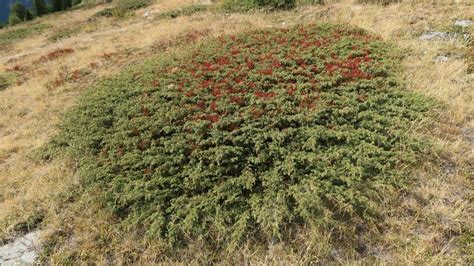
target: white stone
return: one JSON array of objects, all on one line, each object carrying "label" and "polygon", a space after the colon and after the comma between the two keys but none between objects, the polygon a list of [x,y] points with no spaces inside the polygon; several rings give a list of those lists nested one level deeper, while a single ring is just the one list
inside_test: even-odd
[{"label": "white stone", "polygon": [[442,32],[432,31],[428,31],[424,33],[418,38],[421,40],[436,40],[447,41],[454,40],[458,38],[465,39],[463,40],[468,41],[470,37],[468,33],[461,34],[454,32]]},{"label": "white stone", "polygon": [[34,264],[35,260],[40,249],[40,244],[39,239],[40,231],[33,231],[23,236],[18,238],[11,242],[6,245],[0,247],[0,265],[5,266],[9,265]]},{"label": "white stone", "polygon": [[462,19],[457,19],[454,23],[454,25],[464,27],[468,27],[474,23],[470,20]]},{"label": "white stone", "polygon": [[439,55],[435,57],[435,61],[438,62],[447,62],[449,59],[449,57],[444,55]]}]

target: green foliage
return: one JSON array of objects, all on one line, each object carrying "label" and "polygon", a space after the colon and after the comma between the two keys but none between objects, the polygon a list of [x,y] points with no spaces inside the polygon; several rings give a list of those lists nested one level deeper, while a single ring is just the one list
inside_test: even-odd
[{"label": "green foliage", "polygon": [[285,9],[290,9],[296,6],[296,0],[225,0],[222,5],[224,10],[233,11],[245,11],[257,8]]},{"label": "green foliage", "polygon": [[62,0],[53,0],[52,3],[52,12],[58,12],[62,10]]},{"label": "green foliage", "polygon": [[311,5],[318,4],[324,4],[324,0],[297,0],[296,3],[297,6]]},{"label": "green foliage", "polygon": [[28,37],[33,35],[42,33],[44,30],[50,27],[50,25],[44,24],[32,24],[34,25],[30,25],[22,27],[10,29],[7,29],[0,33],[0,45],[10,44],[11,43]]},{"label": "green foliage", "polygon": [[72,7],[72,0],[62,0],[61,3],[61,10],[66,10]]},{"label": "green foliage", "polygon": [[92,194],[100,193],[99,200],[115,213],[123,228],[136,229],[146,237],[162,239],[168,244],[170,254],[186,246],[189,240],[198,240],[217,252],[231,251],[241,242],[249,239],[264,246],[275,241],[283,240],[299,225],[317,226],[334,230],[358,221],[374,222],[382,212],[382,201],[406,185],[409,166],[417,161],[425,145],[409,130],[412,123],[424,115],[429,107],[425,100],[403,89],[396,80],[393,68],[398,62],[388,45],[358,29],[327,25],[308,25],[288,29],[259,31],[236,36],[226,36],[194,47],[187,53],[160,56],[139,67],[132,68],[118,76],[104,81],[88,91],[78,106],[68,115],[61,134],[55,141],[56,146],[76,159],[84,188]]},{"label": "green foliage", "polygon": [[33,8],[37,16],[42,16],[48,13],[48,9],[45,1],[43,0],[34,0],[33,3]]},{"label": "green foliage", "polygon": [[295,7],[295,0],[255,0],[257,6],[262,7],[268,7],[278,9],[287,9]]},{"label": "green foliage", "polygon": [[191,6],[186,6],[182,8],[162,13],[157,17],[160,18],[175,18],[181,16],[190,16],[196,13],[202,12],[208,10],[208,6],[206,5],[189,5]]},{"label": "green foliage", "polygon": [[10,72],[6,72],[4,73],[0,73],[0,91],[3,90],[4,90],[11,86],[20,82],[20,75],[16,74],[18,73]]},{"label": "green foliage", "polygon": [[81,32],[82,28],[79,26],[72,26],[74,27],[69,27],[65,29],[59,30],[61,31],[56,32],[49,37],[48,38],[49,41],[51,42],[55,42],[59,40],[71,37]]},{"label": "green foliage", "polygon": [[5,76],[4,74],[0,74],[0,91],[5,89],[9,87],[11,84],[10,80],[6,77]]},{"label": "green foliage", "polygon": [[119,1],[115,1],[115,6],[112,8],[107,8],[98,12],[93,16],[97,17],[124,17],[128,15],[132,11],[141,8],[145,7],[150,4],[150,0],[117,0]]},{"label": "green foliage", "polygon": [[12,26],[17,24],[23,21],[27,21],[32,19],[33,17],[30,11],[22,4],[18,2],[17,2],[12,5],[10,9],[9,24]]},{"label": "green foliage", "polygon": [[253,0],[224,0],[222,3],[222,9],[228,11],[234,12],[241,11],[247,11],[256,8],[255,4]]},{"label": "green foliage", "polygon": [[115,3],[115,7],[122,10],[126,11],[139,9],[145,7],[149,5],[151,1],[149,0],[116,0]]},{"label": "green foliage", "polygon": [[72,6],[76,6],[82,3],[82,0],[72,0]]},{"label": "green foliage", "polygon": [[114,14],[115,9],[113,8],[108,8],[101,10],[94,14],[94,17],[112,17]]},{"label": "green foliage", "polygon": [[11,26],[17,25],[18,24],[22,22],[23,22],[17,15],[12,13],[12,14],[9,15],[8,20],[8,24]]},{"label": "green foliage", "polygon": [[402,1],[400,0],[358,0],[356,1],[360,4],[374,4],[387,5],[395,3],[399,3]]}]

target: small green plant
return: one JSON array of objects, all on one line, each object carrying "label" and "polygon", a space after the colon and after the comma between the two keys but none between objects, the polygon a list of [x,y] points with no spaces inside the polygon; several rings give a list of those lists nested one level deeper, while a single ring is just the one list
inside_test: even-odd
[{"label": "small green plant", "polygon": [[119,0],[115,1],[115,7],[122,10],[127,11],[129,11],[139,9],[147,6],[150,4],[151,0]]},{"label": "small green plant", "polygon": [[297,0],[296,3],[297,6],[314,5],[317,4],[324,4],[324,0]]},{"label": "small green plant", "polygon": [[208,10],[208,5],[190,5],[179,9],[173,10],[163,13],[158,16],[159,19],[166,18],[176,18],[180,16],[190,16],[196,13],[202,12]]},{"label": "small green plant", "polygon": [[113,8],[106,8],[104,9],[99,11],[92,16],[95,17],[110,17],[114,16],[114,13],[115,9]]},{"label": "small green plant", "polygon": [[11,26],[13,26],[21,23],[22,22],[24,21],[20,19],[17,15],[12,13],[12,14],[9,15],[8,20],[8,24]]},{"label": "small green plant", "polygon": [[222,5],[222,9],[229,11],[247,11],[253,9],[259,8],[282,9],[290,9],[296,6],[296,0],[225,0]]},{"label": "small green plant", "polygon": [[9,87],[10,85],[10,81],[5,77],[3,76],[5,75],[0,75],[0,91],[5,89]]},{"label": "small green plant", "polygon": [[115,6],[111,8],[107,8],[98,12],[93,16],[95,17],[124,17],[132,11],[141,8],[145,7],[150,4],[151,0],[119,0],[115,2]]},{"label": "small green plant", "polygon": [[401,0],[358,0],[356,1],[360,4],[374,4],[383,5],[385,6],[390,4],[399,3],[403,1]]},{"label": "small green plant", "polygon": [[296,1],[294,0],[255,0],[257,6],[262,7],[268,7],[276,9],[289,9],[295,7]]},{"label": "small green plant", "polygon": [[76,6],[82,3],[82,0],[72,0],[72,6]]},{"label": "small green plant", "polygon": [[232,12],[247,11],[256,8],[256,7],[253,0],[226,0],[222,2],[222,8],[223,10]]},{"label": "small green plant", "polygon": [[18,82],[18,76],[14,73],[9,72],[5,73],[0,73],[0,91],[6,89],[17,82]]},{"label": "small green plant", "polygon": [[69,38],[81,32],[82,28],[78,26],[75,27],[67,28],[54,33],[54,34],[47,38],[51,42],[55,42],[60,40],[63,39]]}]

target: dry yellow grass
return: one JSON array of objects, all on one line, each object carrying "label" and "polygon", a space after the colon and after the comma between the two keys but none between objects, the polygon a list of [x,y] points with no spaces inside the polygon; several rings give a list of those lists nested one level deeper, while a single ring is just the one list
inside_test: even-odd
[{"label": "dry yellow grass", "polygon": [[[67,161],[58,159],[50,162],[42,162],[35,157],[35,151],[50,140],[57,132],[61,117],[76,101],[81,92],[98,79],[116,73],[126,65],[141,61],[167,45],[179,46],[185,35],[191,32],[200,32],[203,38],[267,27],[285,27],[296,23],[319,22],[345,23],[363,28],[406,50],[403,66],[406,84],[409,89],[434,97],[445,105],[440,121],[430,133],[435,140],[438,161],[425,163],[413,178],[417,184],[412,192],[404,196],[399,207],[393,210],[387,221],[386,235],[376,241],[368,241],[371,250],[378,261],[397,264],[466,262],[473,257],[473,249],[467,245],[474,229],[472,180],[474,156],[473,136],[474,132],[474,74],[467,73],[469,48],[463,41],[422,41],[416,38],[422,31],[450,26],[455,18],[474,18],[474,7],[468,4],[444,5],[400,3],[384,7],[373,5],[358,5],[350,1],[301,8],[290,12],[239,14],[225,15],[221,13],[206,12],[170,20],[149,20],[142,17],[145,11],[153,13],[163,12],[196,2],[192,0],[165,0],[136,12],[136,16],[124,19],[99,18],[89,22],[91,16],[107,6],[101,6],[43,17],[34,22],[53,25],[44,34],[28,38],[16,43],[9,49],[0,53],[0,74],[18,66],[20,70],[15,72],[24,78],[25,82],[10,87],[0,93],[0,240],[10,237],[15,226],[38,214],[44,215],[45,236],[52,235],[65,245],[51,257],[56,263],[66,254],[74,254],[81,260],[106,261],[105,251],[116,252],[119,258],[140,255],[142,263],[153,261],[160,253],[159,247],[148,243],[147,247],[132,235],[125,235],[110,228],[108,223],[112,217],[98,206],[86,202],[79,205],[88,209],[65,208],[68,189],[77,185],[72,166]],[[295,254],[282,247],[272,247],[268,250],[253,250],[250,243],[241,247],[241,258],[234,258],[235,261],[267,263],[284,261],[292,263],[301,262],[306,253]],[[307,232],[311,252],[328,249],[326,235],[319,232]],[[47,37],[74,24],[80,24],[83,30],[74,36],[51,43]],[[47,62],[35,63],[40,57],[58,49],[73,48],[74,52]],[[435,62],[434,57],[447,51],[459,56],[442,63]],[[194,250],[190,250],[189,257],[199,261],[200,249],[197,244]],[[107,246],[97,239],[108,242]]]}]

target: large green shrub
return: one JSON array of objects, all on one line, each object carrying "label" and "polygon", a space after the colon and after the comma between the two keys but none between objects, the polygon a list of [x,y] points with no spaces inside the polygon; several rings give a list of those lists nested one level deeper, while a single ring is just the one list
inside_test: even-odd
[{"label": "large green shrub", "polygon": [[55,141],[56,146],[68,152],[77,162],[85,197],[96,195],[117,217],[119,228],[136,229],[144,237],[162,239],[169,254],[175,254],[190,241],[197,240],[217,254],[222,250],[232,251],[238,244],[250,239],[263,246],[290,238],[299,225],[321,227],[336,230],[345,226],[352,229],[340,233],[340,239],[354,231],[353,224],[374,222],[384,212],[383,202],[406,185],[409,166],[416,162],[423,145],[408,128],[428,109],[425,100],[403,89],[395,79],[393,67],[397,62],[388,45],[360,30],[330,25],[310,25],[278,30],[265,30],[234,36],[228,36],[198,45],[188,53],[157,57],[142,66],[133,68],[88,90],[78,107],[68,115],[61,134]]}]

